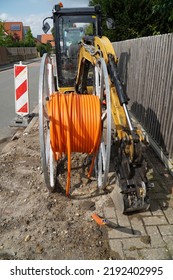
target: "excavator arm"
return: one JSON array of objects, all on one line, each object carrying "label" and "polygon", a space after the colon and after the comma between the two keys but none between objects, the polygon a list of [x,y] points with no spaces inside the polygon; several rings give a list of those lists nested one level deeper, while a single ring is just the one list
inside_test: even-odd
[{"label": "excavator arm", "polygon": [[[145,140],[141,130],[134,128],[128,108],[128,98],[123,89],[120,79],[117,66],[118,60],[112,45],[108,38],[103,36],[99,37],[95,36],[94,38],[84,38],[80,45],[78,60],[78,70],[75,85],[76,93],[87,93],[87,88],[86,81],[89,74],[90,64],[94,68],[99,58],[103,58],[106,64],[107,68],[110,89],[111,109],[114,132],[112,136],[113,140],[114,162],[115,169],[121,186],[124,203],[124,214],[133,211],[144,210],[149,207],[149,199],[148,195],[149,185],[147,178],[147,165],[143,155],[143,148]],[[92,88],[96,88],[94,84]]]}]

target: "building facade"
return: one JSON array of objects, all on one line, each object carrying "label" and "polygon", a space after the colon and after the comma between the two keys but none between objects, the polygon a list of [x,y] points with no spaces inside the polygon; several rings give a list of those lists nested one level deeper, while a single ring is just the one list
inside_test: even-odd
[{"label": "building facade", "polygon": [[45,44],[49,43],[53,46],[51,47],[55,47],[55,44],[54,39],[52,34],[41,34],[43,35],[38,35],[37,37],[41,42],[41,43]]},{"label": "building facade", "polygon": [[22,22],[4,22],[4,29],[6,33],[13,36],[13,38],[19,41],[23,40],[26,34],[26,33],[30,27],[28,26],[24,26]]}]

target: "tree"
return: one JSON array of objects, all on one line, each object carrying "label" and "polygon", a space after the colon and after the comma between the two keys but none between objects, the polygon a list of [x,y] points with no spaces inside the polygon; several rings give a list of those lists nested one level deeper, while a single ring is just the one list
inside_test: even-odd
[{"label": "tree", "polygon": [[25,46],[30,47],[35,47],[36,43],[35,45],[35,41],[30,28],[29,28],[25,36],[24,43]]},{"label": "tree", "polygon": [[85,33],[86,35],[90,35],[93,34],[93,29],[92,24],[88,24],[90,25],[86,25],[85,29]]},{"label": "tree", "polygon": [[51,53],[52,49],[52,46],[50,42],[46,42],[48,43],[46,44],[41,43],[43,44],[37,44],[37,50],[40,54],[40,56],[43,56],[44,53]]},{"label": "tree", "polygon": [[11,35],[13,34],[7,34],[7,33],[4,28],[4,21],[3,23],[0,19],[0,46],[11,47],[17,46],[18,42],[19,42],[19,38],[17,34]]},{"label": "tree", "polygon": [[35,40],[32,34],[31,29],[28,30],[25,36],[25,39],[21,41],[17,33],[12,34],[7,34],[4,28],[4,24],[0,19],[0,46],[13,47],[35,47],[36,45]]},{"label": "tree", "polygon": [[13,38],[15,42],[19,42],[20,41],[20,37],[19,36],[16,32],[12,35],[11,35]]},{"label": "tree", "polygon": [[173,24],[171,24],[173,20],[173,0],[111,0],[107,1],[103,0],[90,0],[89,5],[94,5],[99,4],[101,5],[104,17],[111,17],[114,19],[116,26],[115,30],[108,31],[106,28],[105,22],[103,22],[103,33],[112,41],[118,41],[123,40],[145,36],[149,36],[154,35],[166,33],[173,32]]},{"label": "tree", "polygon": [[5,37],[4,44],[6,47],[13,47],[15,43],[13,36],[10,34],[9,34]]},{"label": "tree", "polygon": [[173,0],[155,0],[152,8],[153,14],[155,17],[159,19],[159,27],[160,33],[169,33],[173,32]]},{"label": "tree", "polygon": [[0,46],[3,46],[4,44],[5,36],[4,31],[5,33],[4,26],[4,25],[2,21],[0,19]]}]

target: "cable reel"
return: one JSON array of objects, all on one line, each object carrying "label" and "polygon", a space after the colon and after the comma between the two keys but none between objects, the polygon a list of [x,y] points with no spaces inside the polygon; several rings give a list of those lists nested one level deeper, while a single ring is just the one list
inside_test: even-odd
[{"label": "cable reel", "polygon": [[105,188],[107,183],[109,168],[110,163],[111,141],[111,108],[110,91],[109,78],[105,61],[103,58],[99,58],[95,66],[95,93],[99,98],[101,103],[102,113],[101,119],[102,121],[102,134],[101,141],[95,165],[95,168],[98,180],[98,187],[101,188]]},{"label": "cable reel", "polygon": [[44,54],[42,58],[40,69],[39,84],[39,138],[40,142],[41,158],[41,162],[44,175],[45,182],[47,187],[49,191],[53,191],[55,187],[56,173],[56,163],[53,157],[53,153],[50,144],[50,133],[49,120],[46,102],[54,91],[53,75],[52,62],[49,55],[48,54]]},{"label": "cable reel", "polygon": [[[99,188],[105,188],[107,181],[109,169],[111,142],[111,121],[110,98],[109,78],[108,77],[107,68],[104,59],[101,58],[97,60],[95,67],[95,95],[77,94],[73,93],[67,94],[62,94],[58,92],[54,92],[52,68],[51,59],[46,53],[42,59],[40,71],[39,92],[39,124],[41,155],[41,159],[45,182],[47,187],[50,191],[54,190],[56,184],[57,162],[65,153],[68,158],[68,169],[66,189],[66,195],[70,195],[70,178],[71,160],[70,158],[71,152],[85,152],[93,156],[92,162],[88,176],[90,176],[95,162],[95,170]],[[103,105],[104,98],[106,101],[106,105]]]}]

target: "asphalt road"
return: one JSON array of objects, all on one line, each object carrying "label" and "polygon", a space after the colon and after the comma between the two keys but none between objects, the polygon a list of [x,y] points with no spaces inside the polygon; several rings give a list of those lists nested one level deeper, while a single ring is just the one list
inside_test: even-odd
[{"label": "asphalt road", "polygon": [[[0,144],[4,143],[13,136],[17,128],[11,127],[9,126],[12,122],[16,116],[15,109],[15,100],[14,79],[14,74],[13,65],[10,69],[4,70],[0,72]],[[27,64],[28,70],[29,93],[30,113],[32,112],[35,107],[38,103],[38,85],[39,81],[40,61],[42,60],[38,60],[31,63]]]}]

